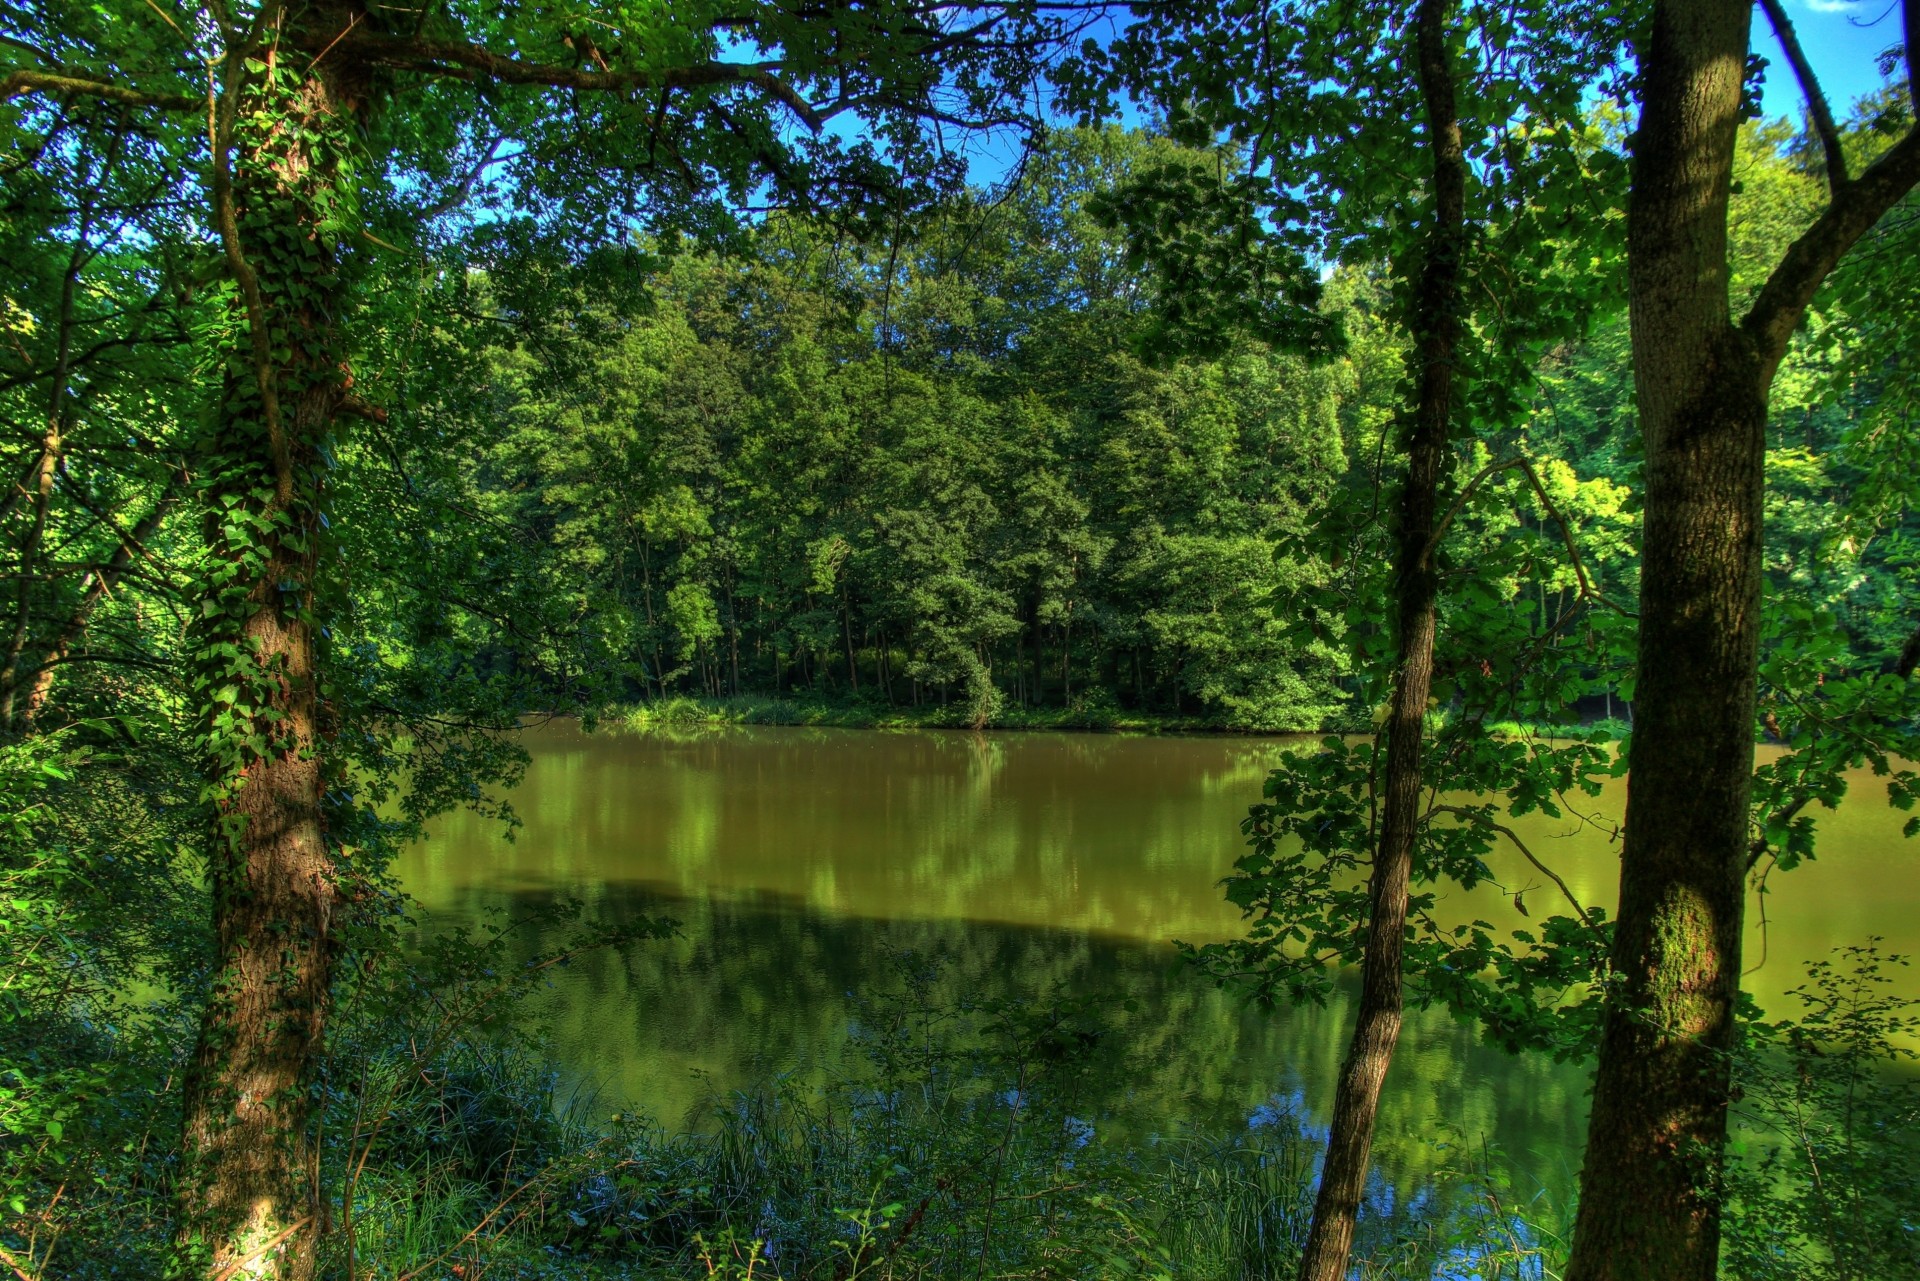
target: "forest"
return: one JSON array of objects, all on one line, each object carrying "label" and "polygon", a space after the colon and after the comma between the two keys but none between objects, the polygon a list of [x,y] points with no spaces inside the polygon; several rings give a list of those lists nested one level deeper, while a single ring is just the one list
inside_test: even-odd
[{"label": "forest", "polygon": [[[1829,4],[1733,0],[985,0],[636,0],[397,7],[360,0],[13,0],[0,26],[0,1268],[22,1281],[86,1278],[782,1277],[1868,1279],[1920,1276],[1920,1001],[1906,999],[1904,941],[1839,936],[1786,1010],[1755,1003],[1752,937],[1832,841],[1836,809],[1920,800],[1920,117],[1920,1],[1847,11],[1875,52],[1868,91],[1830,102]],[[1083,1115],[1118,1031],[1156,1045],[1124,991],[1050,1004],[916,969],[846,984],[866,1059],[857,1080],[738,1094],[692,1130],[638,1098],[582,1104],[524,1007],[569,967],[650,966],[706,915],[549,904],[538,948],[512,922],[437,924],[398,868],[453,815],[514,831],[530,727],[559,719],[613,739],[760,724],[884,729],[1296,735],[1260,785],[1219,808],[1236,935],[1161,950],[1260,1018],[1306,1018],[1338,1052],[1313,1123],[1213,1136]],[[1493,1154],[1408,1197],[1381,1181],[1379,1154],[1440,1139],[1384,1132],[1414,1016],[1431,1009],[1500,1053],[1591,1073],[1568,1202],[1521,1199]],[[1571,814],[1605,837],[1609,889],[1598,903],[1536,850],[1527,819]],[[1536,868],[1511,921],[1448,916],[1506,857]],[[1895,843],[1857,899],[1893,896],[1912,878]],[[837,972],[831,949],[793,944],[785,965]],[[995,941],[1043,969],[1052,943]],[[1580,816],[1618,793],[1618,822]]]}]

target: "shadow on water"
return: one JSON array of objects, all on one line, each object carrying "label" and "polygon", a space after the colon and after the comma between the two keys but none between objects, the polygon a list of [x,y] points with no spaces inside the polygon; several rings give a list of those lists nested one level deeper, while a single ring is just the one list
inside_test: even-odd
[{"label": "shadow on water", "polygon": [[[618,928],[644,916],[669,916],[681,924],[677,938],[585,955],[565,969],[528,1007],[562,1064],[608,1108],[642,1107],[670,1126],[699,1127],[716,1098],[780,1078],[820,1093],[859,1069],[858,1024],[869,1008],[915,1000],[940,1013],[1000,1000],[1032,1007],[1076,1003],[1093,1012],[1103,1030],[1083,1086],[1083,1111],[1108,1137],[1137,1145],[1190,1130],[1225,1136],[1258,1125],[1295,1125],[1318,1135],[1349,1027],[1348,988],[1323,1007],[1252,1008],[1191,971],[1170,948],[1081,931],[941,920],[900,920],[824,915],[791,896],[768,893],[725,899],[684,897],[653,886],[607,886],[589,909],[593,924]],[[1556,1198],[1571,1190],[1585,1118],[1585,1071],[1492,1050],[1442,1012],[1414,1012],[1384,1100],[1377,1162],[1391,1191],[1411,1197],[1442,1167],[1491,1149]],[[435,913],[434,928],[456,927],[484,909],[501,908],[513,919],[538,918],[561,894],[481,892],[461,907]],[[907,973],[932,973],[924,990],[910,994]],[[529,953],[555,941],[528,931],[522,943]]]}]

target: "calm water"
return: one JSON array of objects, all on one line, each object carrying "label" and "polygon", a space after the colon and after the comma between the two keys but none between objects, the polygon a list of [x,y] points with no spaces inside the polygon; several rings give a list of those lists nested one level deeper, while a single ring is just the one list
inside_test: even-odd
[{"label": "calm water", "polygon": [[[590,737],[563,723],[527,732],[535,760],[513,801],[525,825],[513,842],[471,814],[451,816],[401,862],[405,885],[443,920],[470,920],[491,907],[512,910],[577,897],[603,921],[666,913],[678,920],[679,938],[599,956],[563,973],[538,1008],[564,1061],[610,1103],[644,1105],[671,1125],[696,1118],[701,1102],[782,1072],[822,1082],[845,1063],[854,1007],[899,988],[903,960],[935,963],[941,998],[997,995],[1039,1001],[1055,993],[1109,997],[1116,1034],[1101,1047],[1103,1109],[1116,1125],[1239,1127],[1275,1104],[1322,1125],[1348,1028],[1348,1008],[1250,1011],[1202,982],[1176,960],[1172,938],[1198,942],[1227,937],[1238,927],[1215,885],[1242,847],[1237,824],[1284,743],[1278,739],[734,729],[687,739],[602,733]],[[1417,1179],[1439,1160],[1448,1137],[1498,1145],[1514,1162],[1556,1191],[1570,1185],[1584,1128],[1585,1070],[1483,1048],[1443,1011],[1411,1015],[1384,1101],[1379,1160],[1394,1180]],[[1883,789],[1871,777],[1856,779],[1845,807],[1820,815],[1823,854],[1816,865],[1775,878],[1762,961],[1747,983],[1778,1014],[1800,978],[1800,961],[1876,934],[1904,952],[1920,947],[1920,887]],[[1599,797],[1588,812],[1599,824],[1531,816],[1517,826],[1542,857],[1588,902],[1610,906],[1618,875],[1606,835],[1625,791]],[[1530,867],[1495,865],[1506,889],[1454,895],[1441,910],[1515,923],[1511,890],[1525,888],[1536,915],[1559,910]],[[1748,964],[1762,960],[1761,928],[1755,921]]]}]

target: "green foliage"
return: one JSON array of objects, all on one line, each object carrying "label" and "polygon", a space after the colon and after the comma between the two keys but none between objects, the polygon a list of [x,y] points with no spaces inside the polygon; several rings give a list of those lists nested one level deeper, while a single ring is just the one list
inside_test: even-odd
[{"label": "green foliage", "polygon": [[[1399,5],[1153,6],[1069,71],[1071,108],[1127,90],[1161,102],[1164,133],[1058,132],[1001,199],[964,189],[964,158],[923,122],[1027,117],[1060,10],[1016,3],[968,15],[935,6],[649,5],[355,10],[344,34],[262,21],[270,10],[23,1],[0,17],[10,75],[69,75],[125,93],[23,91],[0,106],[0,414],[8,488],[0,503],[0,1246],[42,1275],[155,1275],[162,1249],[179,1065],[212,947],[190,888],[218,852],[205,811],[288,743],[280,702],[294,677],[240,634],[257,613],[317,627],[327,857],[339,860],[344,968],[377,989],[400,936],[387,858],[453,805],[497,812],[522,759],[506,731],[527,711],[640,704],[630,723],[674,728],[733,721],[1292,728],[1366,725],[1390,678],[1386,522],[1420,245],[1420,139]],[[1072,1067],[1085,1011],[945,1010],[965,1044],[877,1042],[875,1075],[824,1099],[774,1091],[724,1108],[704,1138],[587,1126],[535,1056],[408,1013],[492,990],[485,946],[437,960],[444,982],[366,992],[324,1077],[328,1180],[365,1157],[363,1240],[387,1262],[501,1244],[529,1274],[581,1266],[791,1275],[978,1268],[1245,1277],[1284,1269],[1309,1159],[1290,1130],[1131,1154],[1072,1144]],[[1463,408],[1447,479],[1453,522],[1435,548],[1446,591],[1427,772],[1465,795],[1430,798],[1415,865],[1414,994],[1472,1015],[1502,1044],[1580,1053],[1604,979],[1605,919],[1575,902],[1516,932],[1432,922],[1436,894],[1486,882],[1505,814],[1565,811],[1622,763],[1591,718],[1631,714],[1638,477],[1624,319],[1603,314],[1617,282],[1623,117],[1602,100],[1625,10],[1464,6],[1456,58],[1524,51],[1462,82],[1474,181]],[[1833,275],[1781,372],[1769,429],[1769,630],[1759,732],[1788,748],[1756,777],[1753,867],[1760,877],[1816,856],[1819,814],[1866,764],[1910,807],[1919,722],[1899,656],[1912,635],[1916,234],[1911,201]],[[1756,1060],[1753,1108],[1791,1139],[1755,1160],[1735,1235],[1753,1276],[1907,1267],[1909,1137],[1859,1123],[1912,1111],[1875,1073],[1904,1014],[1820,971],[1809,1015]],[[1203,956],[1269,995],[1312,996],[1357,948],[1378,742],[1332,739],[1270,778],[1229,894],[1253,915],[1247,941]],[[1818,157],[1788,126],[1743,127],[1732,275],[1746,291],[1819,204]],[[1375,1256],[1531,1269],[1542,1257],[1487,1181],[1488,1214],[1406,1224]],[[230,163],[264,317],[221,252],[213,188]],[[1892,88],[1863,103],[1843,142],[1863,159],[1904,128],[1913,108]],[[354,110],[321,120],[301,108],[321,57],[365,72]],[[279,494],[272,389],[298,483]],[[835,128],[814,129],[801,100],[842,109]],[[207,127],[208,70],[230,123]]]},{"label": "green foliage", "polygon": [[1911,1073],[1917,1004],[1888,992],[1907,959],[1882,952],[1877,939],[1807,964],[1808,983],[1793,992],[1803,1009],[1798,1018],[1750,1025],[1740,1075],[1742,1094],[1736,1111],[1742,1134],[1727,1179],[1729,1208],[1723,1274],[1747,1281],[1889,1277],[1911,1274],[1920,1263],[1916,1226],[1920,1213],[1920,1086]]},{"label": "green foliage", "polygon": [[[1415,844],[1406,959],[1411,997],[1422,1004],[1437,1000],[1478,1021],[1487,1037],[1510,1048],[1543,1048],[1563,1057],[1587,1052],[1597,1028],[1609,940],[1603,910],[1569,900],[1527,928],[1502,934],[1484,920],[1444,926],[1433,913],[1438,893],[1450,883],[1466,891],[1495,878],[1486,861],[1497,841],[1520,841],[1500,820],[1507,813],[1543,812],[1557,818],[1566,794],[1598,796],[1602,780],[1617,773],[1614,755],[1600,732],[1561,740],[1493,738],[1475,728],[1463,736],[1441,729],[1426,746],[1426,768],[1456,787],[1457,804],[1429,803]],[[1280,995],[1323,1002],[1333,980],[1332,966],[1357,964],[1366,940],[1351,924],[1367,915],[1366,852],[1373,848],[1379,742],[1329,738],[1268,775],[1264,800],[1243,823],[1251,847],[1227,882],[1227,897],[1250,918],[1245,938],[1185,950],[1212,973],[1266,1002]],[[1475,796],[1499,796],[1501,804],[1472,801]]]},{"label": "green foliage", "polygon": [[507,262],[486,277],[483,293],[514,301],[535,273],[551,294],[474,354],[492,373],[463,419],[498,423],[466,481],[471,505],[546,553],[547,599],[570,604],[576,632],[554,647],[516,642],[487,661],[540,674],[559,700],[576,698],[566,662],[618,673],[628,696],[864,698],[969,724],[1003,724],[1095,694],[1124,714],[1248,728],[1319,728],[1339,714],[1331,649],[1289,636],[1272,614],[1281,591],[1324,572],[1316,548],[1280,543],[1300,533],[1343,463],[1338,418],[1355,385],[1349,368],[1316,369],[1247,340],[1209,360],[1151,368],[1130,347],[1157,287],[1087,210],[1127,174],[1179,151],[1162,140],[1112,131],[1057,134],[1013,199],[970,203],[881,247],[848,246],[816,221],[769,219],[745,260],[686,259],[643,278],[648,304],[608,296],[586,272]]},{"label": "green foliage", "polygon": [[0,1246],[33,1275],[89,1277],[104,1259],[131,1275],[157,1265],[155,1229],[167,1223],[163,1193],[177,1094],[166,1087],[180,1023],[165,986],[191,986],[205,961],[205,945],[188,923],[192,902],[184,887],[177,852],[182,824],[164,805],[184,806],[196,780],[164,754],[131,750],[123,722],[85,722],[39,738],[0,745],[0,971],[7,976],[0,988]]}]

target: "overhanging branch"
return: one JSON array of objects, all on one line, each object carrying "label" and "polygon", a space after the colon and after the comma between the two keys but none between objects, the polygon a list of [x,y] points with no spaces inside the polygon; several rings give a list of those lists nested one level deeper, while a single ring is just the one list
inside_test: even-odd
[{"label": "overhanging branch", "polygon": [[612,92],[674,88],[712,87],[733,84],[752,85],[779,101],[814,132],[824,127],[825,118],[769,65],[711,62],[659,71],[588,70],[555,64],[528,62],[494,53],[484,47],[456,41],[395,37],[366,32],[344,40],[341,47],[370,62],[463,80],[486,79],[512,84],[530,84],[587,91]]},{"label": "overhanging branch", "polygon": [[1508,827],[1492,821],[1483,813],[1470,808],[1443,804],[1429,807],[1428,815],[1450,814],[1504,836],[1526,859],[1532,866],[1552,880],[1584,925],[1595,937],[1606,941],[1599,922],[1581,902],[1566,881],[1535,855],[1515,831]]},{"label": "overhanging branch", "polygon": [[39,93],[54,96],[88,96],[129,106],[161,108],[167,110],[195,111],[204,110],[204,99],[185,95],[148,93],[106,82],[77,77],[22,70],[16,70],[0,79],[0,102],[30,93]]},{"label": "overhanging branch", "polygon": [[1757,345],[1763,386],[1769,385],[1794,331],[1818,289],[1847,251],[1920,181],[1920,126],[1916,126],[1858,177],[1834,194],[1828,208],[1788,249],[1755,300],[1741,328]]}]

